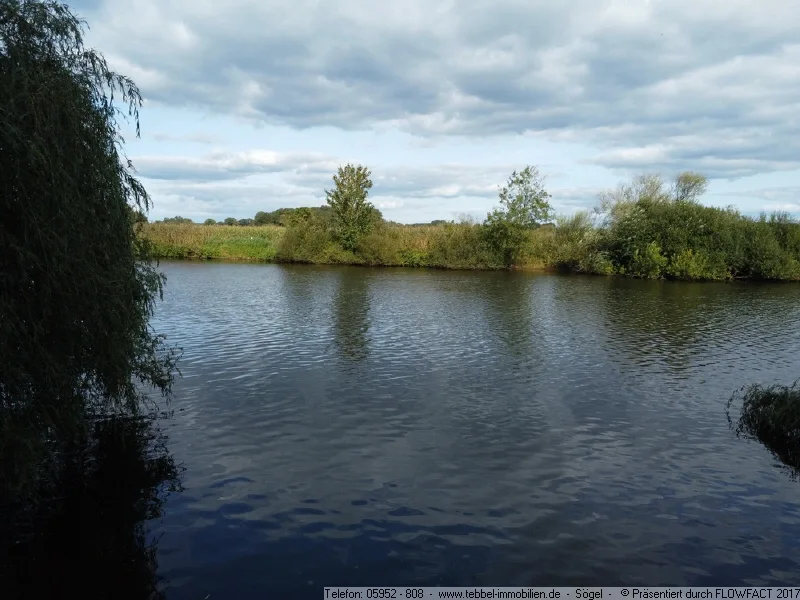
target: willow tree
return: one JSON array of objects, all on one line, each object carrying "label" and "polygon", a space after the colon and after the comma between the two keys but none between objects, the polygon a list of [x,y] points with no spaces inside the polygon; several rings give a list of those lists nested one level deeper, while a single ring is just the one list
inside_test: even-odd
[{"label": "willow tree", "polygon": [[151,202],[124,154],[120,118],[132,122],[139,136],[138,109],[143,101],[132,80],[109,70],[101,54],[84,47],[82,35],[85,25],[65,6],[49,0],[0,0],[0,366],[0,466],[4,485],[0,492],[15,494],[38,477],[40,467],[83,432],[93,417],[111,412],[136,412],[150,389],[169,395],[177,355],[148,324],[165,279],[151,262],[148,244],[136,233],[141,224],[131,213],[147,211]]}]

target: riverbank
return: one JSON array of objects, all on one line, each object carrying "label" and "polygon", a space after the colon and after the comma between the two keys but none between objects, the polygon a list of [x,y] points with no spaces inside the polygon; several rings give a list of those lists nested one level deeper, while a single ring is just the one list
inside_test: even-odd
[{"label": "riverbank", "polygon": [[[142,235],[152,243],[154,255],[162,259],[211,260],[215,259],[259,262],[358,265],[484,270],[503,269],[503,265],[494,257],[482,239],[481,225],[468,223],[450,223],[432,226],[413,226],[384,225],[363,239],[355,252],[345,250],[325,231],[311,227],[201,225],[197,224],[146,223],[141,230]],[[516,269],[546,271],[560,268],[556,232],[552,226],[529,231],[526,251]]]},{"label": "riverbank", "polygon": [[[306,227],[258,226],[213,226],[190,224],[150,223],[143,226],[142,233],[153,245],[154,255],[164,259],[218,259],[286,263],[338,264],[358,265],[480,269],[493,269],[501,267],[481,246],[476,224],[451,224],[447,226],[408,227],[385,225],[362,240],[355,252],[345,250],[323,231]],[[545,257],[530,257],[521,267],[540,268],[548,266]]]},{"label": "riverbank", "polygon": [[[694,203],[655,203],[639,202],[628,205],[604,225],[596,225],[586,212],[526,231],[515,269],[558,270],[601,275],[622,275],[647,279],[710,280],[800,280],[800,224],[783,214],[753,218],[743,216],[732,210],[708,207]],[[271,225],[253,226],[205,225],[189,223],[143,223],[139,234],[151,242],[154,256],[165,259],[218,259],[284,263],[337,264],[487,270],[504,268],[504,263],[487,242],[486,229],[482,224],[467,222],[422,226],[406,226],[384,222],[361,239],[354,251],[344,250],[325,221],[313,219],[286,226]]]}]

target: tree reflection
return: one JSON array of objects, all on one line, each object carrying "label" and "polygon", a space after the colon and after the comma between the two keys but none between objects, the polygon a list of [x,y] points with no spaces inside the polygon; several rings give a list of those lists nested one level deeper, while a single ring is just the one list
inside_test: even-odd
[{"label": "tree reflection", "polygon": [[795,305],[792,289],[780,285],[670,282],[613,278],[596,284],[604,289],[597,305],[602,307],[602,321],[610,343],[627,354],[634,363],[640,366],[648,366],[656,363],[666,365],[675,373],[688,373],[698,362],[708,358],[709,349],[723,350],[727,348],[746,347],[756,342],[775,345],[775,340],[787,339],[786,321],[772,316],[778,313],[791,314]]},{"label": "tree reflection", "polygon": [[506,273],[491,273],[489,276],[477,278],[479,287],[476,292],[482,299],[487,327],[497,345],[497,355],[512,364],[516,373],[523,375],[531,363],[535,363],[539,358],[539,348],[534,343],[535,328],[534,317],[536,310],[533,304],[531,288],[533,277],[527,274],[514,272]]},{"label": "tree reflection", "polygon": [[678,372],[685,372],[690,366],[692,357],[702,345],[704,335],[714,336],[714,329],[718,324],[720,306],[717,285],[707,284],[716,288],[712,291],[704,284],[687,284],[618,279],[613,281],[607,289],[604,321],[614,338],[626,341],[619,347],[628,351],[636,364],[647,365],[654,361],[662,361]]},{"label": "tree reflection", "polygon": [[310,317],[314,317],[315,304],[318,300],[322,283],[326,281],[330,274],[326,268],[308,265],[289,265],[280,265],[278,272],[281,278],[281,291],[289,296],[290,301],[286,303],[288,309],[293,312],[293,318],[303,325],[308,325]]},{"label": "tree reflection", "polygon": [[342,360],[348,365],[360,362],[369,355],[369,346],[370,313],[371,305],[370,290],[372,275],[365,269],[342,269],[339,275],[338,288],[334,294],[333,323],[334,342],[339,351]]},{"label": "tree reflection", "polygon": [[34,509],[18,506],[5,506],[0,533],[3,554],[0,575],[4,598],[53,598],[71,595],[82,598],[113,598],[151,599],[164,597],[157,572],[156,541],[148,538],[146,521],[160,518],[167,492],[181,490],[180,469],[167,449],[165,436],[154,415],[144,416],[114,416],[96,420],[89,432],[58,459],[58,474],[46,489],[41,491]]}]

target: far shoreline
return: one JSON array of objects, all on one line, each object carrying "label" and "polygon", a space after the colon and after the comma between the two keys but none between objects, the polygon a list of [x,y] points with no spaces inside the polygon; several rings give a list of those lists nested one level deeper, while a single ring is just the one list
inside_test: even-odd
[{"label": "far shoreline", "polygon": [[699,281],[800,281],[800,223],[780,213],[755,219],[731,211],[708,207],[692,202],[655,202],[644,200],[622,205],[623,215],[610,224],[597,224],[585,213],[537,226],[507,231],[471,221],[405,225],[381,221],[347,248],[332,225],[321,217],[289,220],[287,224],[200,224],[189,222],[140,222],[137,231],[154,259],[204,260],[255,263],[336,265],[419,268],[466,271],[513,271],[614,276],[630,279]]},{"label": "far shoreline", "polygon": [[553,266],[520,265],[509,268],[499,267],[489,268],[432,266],[384,265],[380,264],[376,265],[357,263],[329,263],[269,260],[248,258],[185,257],[181,258],[169,257],[156,257],[157,263],[179,263],[198,264],[209,263],[217,265],[266,265],[312,267],[328,267],[335,268],[346,267],[362,269],[383,270],[446,271],[450,272],[503,273],[520,273],[544,275],[555,275],[566,277],[608,279],[627,281],[658,282],[668,284],[700,284],[755,285],[798,284],[799,280],[761,280],[740,278],[721,280],[684,280],[671,278],[649,279],[631,277],[613,273],[609,274],[583,273]]}]

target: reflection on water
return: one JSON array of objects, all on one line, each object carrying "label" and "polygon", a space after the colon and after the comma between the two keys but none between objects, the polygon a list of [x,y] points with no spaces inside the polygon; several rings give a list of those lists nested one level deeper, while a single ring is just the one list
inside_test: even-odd
[{"label": "reflection on water", "polygon": [[724,407],[733,390],[745,384],[795,381],[800,369],[800,305],[797,286],[689,284],[546,275],[287,266],[169,263],[165,303],[159,307],[156,328],[184,347],[183,378],[175,387],[177,416],[170,430],[171,449],[186,465],[185,492],[170,497],[162,523],[152,523],[162,535],[157,556],[172,599],[211,598],[318,597],[322,585],[718,585],[800,585],[800,504],[797,485],[783,474],[763,446],[737,439],[728,428]]},{"label": "reflection on water", "polygon": [[333,321],[335,343],[341,354],[340,368],[346,369],[367,357],[369,345],[370,311],[371,307],[370,298],[370,274],[366,273],[357,278],[347,277],[344,271],[338,278],[334,300]]},{"label": "reflection on water", "polygon": [[497,345],[494,349],[495,355],[506,357],[514,366],[511,370],[516,371],[527,362],[536,362],[538,349],[534,342],[538,327],[535,321],[538,312],[531,303],[534,297],[530,292],[531,280],[523,277],[516,277],[514,273],[504,273],[503,276],[484,279],[476,279],[473,283],[472,294],[483,304],[484,312],[481,320],[487,324],[486,331],[492,334],[492,341]]},{"label": "reflection on water", "polygon": [[63,460],[60,476],[35,513],[25,515],[18,513],[12,526],[6,513],[3,521],[0,578],[3,598],[58,598],[62,597],[154,599],[165,597],[157,571],[156,540],[148,537],[146,522],[161,517],[166,491],[180,491],[179,469],[167,449],[165,437],[152,417],[115,417],[97,421],[88,440],[71,451]]}]

